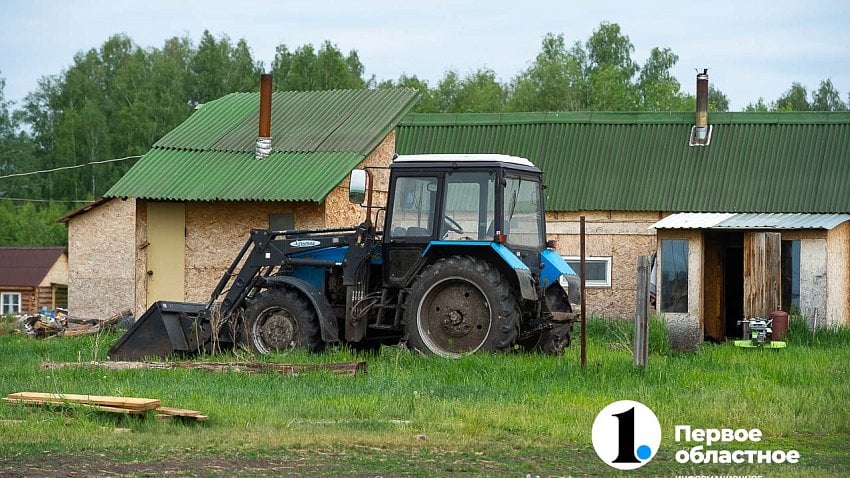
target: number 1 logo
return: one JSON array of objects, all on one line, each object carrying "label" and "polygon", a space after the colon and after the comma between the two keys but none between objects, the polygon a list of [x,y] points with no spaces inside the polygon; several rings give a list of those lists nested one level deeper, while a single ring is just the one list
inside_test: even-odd
[{"label": "number 1 logo", "polygon": [[592,430],[592,439],[595,451],[602,461],[615,468],[622,470],[629,470],[638,468],[649,462],[656,454],[660,445],[661,437],[661,427],[653,411],[638,401],[623,400],[612,403],[599,412],[594,422]]}]

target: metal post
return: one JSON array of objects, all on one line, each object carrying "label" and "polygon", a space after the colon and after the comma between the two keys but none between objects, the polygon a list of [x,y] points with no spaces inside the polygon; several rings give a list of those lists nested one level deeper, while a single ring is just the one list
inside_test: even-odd
[{"label": "metal post", "polygon": [[647,365],[648,359],[648,328],[649,306],[649,292],[650,272],[651,268],[649,256],[639,256],[637,266],[637,281],[636,304],[634,348],[634,363],[635,367],[642,367]]},{"label": "metal post", "polygon": [[587,360],[586,353],[586,329],[587,323],[586,318],[587,314],[586,301],[586,278],[585,241],[585,216],[580,216],[580,278],[581,300],[581,366],[582,370],[586,369],[586,364]]}]

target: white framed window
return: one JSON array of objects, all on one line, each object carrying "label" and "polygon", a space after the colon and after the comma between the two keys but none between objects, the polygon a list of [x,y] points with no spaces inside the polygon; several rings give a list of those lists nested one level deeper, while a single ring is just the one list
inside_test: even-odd
[{"label": "white framed window", "polygon": [[[585,260],[586,276],[585,281],[586,287],[593,288],[611,288],[612,257],[586,256]],[[563,256],[563,258],[573,269],[578,275],[580,272],[580,257],[576,256]]]},{"label": "white framed window", "polygon": [[21,294],[17,292],[3,292],[0,296],[0,314],[4,315],[9,314],[19,314],[21,311]]}]

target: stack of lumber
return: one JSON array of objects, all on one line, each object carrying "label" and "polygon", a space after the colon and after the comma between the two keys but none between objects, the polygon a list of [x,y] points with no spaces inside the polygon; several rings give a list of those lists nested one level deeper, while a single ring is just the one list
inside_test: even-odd
[{"label": "stack of lumber", "polygon": [[109,361],[93,361],[91,362],[45,362],[40,366],[45,369],[53,369],[71,367],[100,367],[112,370],[145,369],[170,369],[179,368],[200,369],[210,371],[245,372],[252,373],[275,373],[287,375],[297,375],[302,372],[323,371],[343,375],[353,376],[359,373],[365,373],[367,369],[367,362],[363,361],[338,363],[318,364],[286,364],[263,362],[209,362],[195,361],[155,362],[151,361],[143,362]]},{"label": "stack of lumber", "polygon": [[209,418],[198,411],[180,409],[169,407],[163,407],[158,399],[71,394],[60,394],[33,392],[20,392],[8,394],[3,400],[7,403],[25,405],[46,405],[51,406],[72,404],[105,412],[138,415],[142,415],[149,411],[155,411],[158,418],[165,418],[180,417],[199,421],[203,421]]}]

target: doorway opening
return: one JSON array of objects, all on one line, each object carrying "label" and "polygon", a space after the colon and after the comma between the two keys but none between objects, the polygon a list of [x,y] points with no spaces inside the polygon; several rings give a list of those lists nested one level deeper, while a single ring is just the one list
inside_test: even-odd
[{"label": "doorway opening", "polygon": [[714,342],[721,342],[729,338],[740,338],[742,334],[742,326],[737,323],[744,315],[744,233],[740,231],[704,231],[705,261],[703,282],[704,286],[704,329],[705,339]]}]

